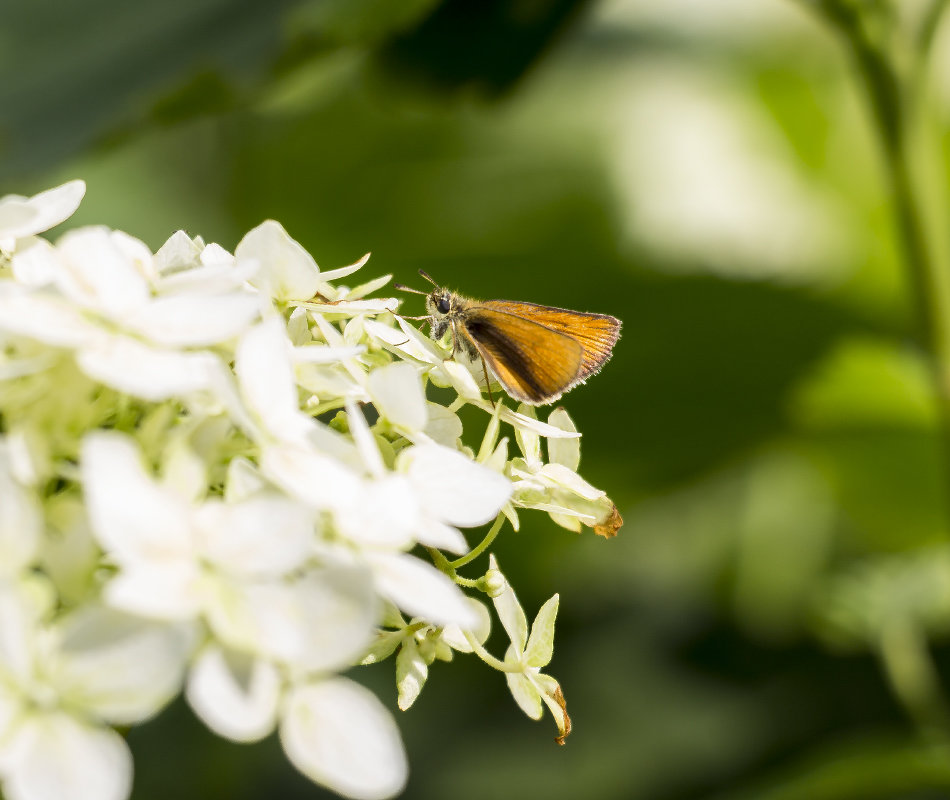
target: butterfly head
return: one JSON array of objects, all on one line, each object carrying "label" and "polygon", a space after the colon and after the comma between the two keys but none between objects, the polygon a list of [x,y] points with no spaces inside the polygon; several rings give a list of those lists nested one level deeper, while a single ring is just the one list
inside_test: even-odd
[{"label": "butterfly head", "polygon": [[430,317],[432,329],[432,338],[440,339],[461,310],[460,297],[454,293],[441,287],[437,287],[425,297],[426,309]]},{"label": "butterfly head", "polygon": [[426,315],[432,327],[431,338],[440,339],[446,332],[460,317],[471,302],[452,291],[441,286],[424,271],[419,269],[419,274],[432,284],[434,288],[428,292],[420,291],[401,284],[395,284],[395,288],[425,296]]},{"label": "butterfly head", "polygon": [[428,313],[435,319],[439,319],[443,317],[451,317],[458,309],[458,297],[452,292],[446,289],[440,287],[435,289],[426,296],[426,308]]}]

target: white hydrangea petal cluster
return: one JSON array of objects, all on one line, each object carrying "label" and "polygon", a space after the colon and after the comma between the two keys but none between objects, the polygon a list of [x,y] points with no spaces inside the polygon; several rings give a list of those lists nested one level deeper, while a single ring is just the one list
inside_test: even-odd
[{"label": "white hydrangea petal cluster", "polygon": [[[399,708],[408,709],[420,694],[433,663],[466,652],[505,673],[516,701],[534,718],[547,703],[564,737],[570,725],[557,681],[539,672],[551,660],[556,596],[543,607],[531,628],[493,558],[483,576],[467,579],[458,572],[485,552],[507,518],[518,528],[517,509],[541,509],[566,528],[616,532],[615,510],[604,494],[579,478],[579,435],[563,409],[540,422],[532,409],[490,403],[481,395],[479,369],[447,359],[450,353],[396,315],[397,299],[375,296],[390,275],[349,287],[338,282],[363,268],[368,258],[327,272],[277,223],[269,220],[247,234],[233,252],[178,231],[155,253],[130,235],[100,226],[73,229],[52,243],[39,235],[73,213],[86,189],[80,180],[29,198],[0,198],[0,743],[0,781],[4,795],[17,800],[124,800],[131,793],[132,757],[117,729],[144,722],[181,693],[211,731],[247,743],[277,732],[289,760],[306,776],[350,798],[386,798],[402,791],[408,764],[394,719],[381,701],[343,672],[394,655]],[[488,594],[512,644],[503,660],[484,649],[492,626],[488,606],[462,590]],[[477,451],[466,445],[459,411],[466,403],[484,411],[486,424]],[[522,455],[509,461],[504,425],[512,427]],[[462,531],[494,523],[474,548]],[[429,397],[428,386],[444,389],[445,404]]]}]

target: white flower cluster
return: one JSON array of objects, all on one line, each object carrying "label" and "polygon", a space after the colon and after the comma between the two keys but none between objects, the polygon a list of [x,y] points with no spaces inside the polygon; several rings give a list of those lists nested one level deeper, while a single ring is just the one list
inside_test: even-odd
[{"label": "white flower cluster", "polygon": [[[37,235],[70,216],[86,188],[79,180],[33,197],[0,199],[0,783],[8,800],[122,800],[131,794],[132,755],[116,729],[150,718],[181,692],[208,728],[233,741],[255,741],[277,730],[287,757],[307,777],[351,798],[384,798],[402,790],[408,768],[397,726],[380,700],[341,672],[394,654],[400,707],[407,708],[419,694],[433,660],[468,651],[505,673],[516,702],[533,718],[550,708],[564,737],[570,727],[559,685],[540,671],[551,659],[557,596],[543,606],[532,626],[493,559],[481,578],[464,578],[456,571],[485,552],[507,518],[517,528],[517,507],[541,509],[566,528],[612,534],[620,522],[610,501],[578,476],[578,434],[562,409],[541,423],[530,409],[488,404],[469,368],[447,359],[449,351],[396,316],[397,300],[372,297],[389,275],[349,289],[337,283],[366,262],[326,272],[274,221],[247,233],[233,253],[178,232],[156,253],[126,233],[96,226],[72,230],[53,244]],[[488,594],[512,643],[501,660],[488,653],[489,609],[459,587]],[[484,410],[487,425],[476,453],[464,444],[458,410],[467,403]],[[522,455],[509,460],[501,423],[513,426]],[[460,530],[492,523],[483,541],[472,550]],[[443,387],[448,406],[426,398],[427,384]],[[548,464],[542,460],[541,439],[548,439]]]}]

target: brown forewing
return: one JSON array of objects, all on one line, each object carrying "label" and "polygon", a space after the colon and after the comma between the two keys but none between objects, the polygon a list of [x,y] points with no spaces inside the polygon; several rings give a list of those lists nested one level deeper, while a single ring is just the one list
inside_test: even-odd
[{"label": "brown forewing", "polygon": [[516,316],[569,336],[580,343],[584,351],[583,365],[574,382],[583,380],[598,371],[609,358],[613,347],[619,337],[621,322],[613,316],[583,312],[517,301],[494,300],[478,302],[477,308],[495,310]]},{"label": "brown forewing", "polygon": [[465,311],[460,319],[462,332],[471,340],[481,356],[509,394],[516,399],[533,404],[551,403],[580,379],[585,368],[583,344],[571,336],[519,315],[480,304]]}]

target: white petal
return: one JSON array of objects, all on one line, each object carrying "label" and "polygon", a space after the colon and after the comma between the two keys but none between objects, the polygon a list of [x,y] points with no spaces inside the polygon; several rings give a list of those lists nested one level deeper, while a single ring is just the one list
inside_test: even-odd
[{"label": "white petal", "polygon": [[347,437],[326,425],[310,418],[305,416],[308,422],[307,428],[301,431],[301,441],[314,450],[322,453],[335,459],[353,469],[362,470],[364,466],[360,453],[354,443]]},{"label": "white petal", "polygon": [[453,581],[434,567],[417,558],[399,553],[369,553],[366,557],[372,569],[377,588],[380,594],[411,615],[416,616],[437,625],[457,624],[465,630],[477,626],[478,620],[468,603],[467,598]]},{"label": "white petal", "polygon": [[218,265],[227,266],[236,266],[234,256],[224,248],[218,244],[213,242],[208,244],[202,249],[200,257],[201,263],[206,266],[214,266]]},{"label": "white petal", "polygon": [[546,666],[551,660],[553,653],[555,623],[559,601],[559,597],[556,593],[542,606],[531,626],[531,632],[525,650],[524,659],[526,664],[531,667],[540,668]]},{"label": "white petal", "polygon": [[378,611],[369,576],[364,570],[337,568],[311,572],[291,583],[222,584],[215,603],[208,608],[208,621],[215,633],[231,646],[283,662],[306,671],[325,671],[339,669],[350,664],[363,653],[373,634]]},{"label": "white petal", "polygon": [[418,370],[408,362],[397,362],[372,370],[367,379],[367,389],[381,416],[393,424],[409,431],[422,430],[427,424],[428,412],[421,379]]},{"label": "white petal", "polygon": [[408,549],[414,542],[414,536],[420,528],[422,520],[418,501],[408,480],[400,475],[373,481],[364,481],[353,502],[337,510],[334,518],[339,531],[350,540],[366,546],[396,549]]},{"label": "white petal", "polygon": [[558,463],[545,464],[540,470],[541,474],[545,476],[583,498],[589,500],[596,500],[605,496],[605,492],[594,487],[584,480],[571,469]]},{"label": "white petal", "polygon": [[336,280],[340,278],[345,277],[357,271],[368,262],[371,254],[366,252],[358,261],[344,267],[319,273],[321,281],[327,281]]},{"label": "white petal", "polygon": [[64,618],[58,627],[60,648],[52,668],[52,679],[66,703],[85,709],[114,724],[127,725],[142,721],[155,714],[180,692],[183,683],[185,662],[192,640],[184,628],[154,623],[98,606],[87,607]]},{"label": "white petal", "polygon": [[281,680],[276,668],[270,663],[215,646],[208,646],[198,657],[189,675],[186,692],[187,700],[195,712],[213,732],[234,741],[245,742],[256,741],[266,736],[274,729],[281,690]]},{"label": "white petal", "polygon": [[235,256],[238,261],[252,259],[257,261],[263,266],[251,283],[277,300],[308,300],[317,292],[320,282],[319,269],[313,259],[304,248],[291,238],[280,224],[272,220],[268,220],[246,234],[235,250]]},{"label": "white petal", "polygon": [[[454,360],[443,360],[430,372],[430,376],[434,378],[438,375],[443,375],[443,381],[440,385],[451,385],[461,397],[478,404],[481,400],[482,392],[476,380],[467,366]],[[489,405],[485,400],[485,406]]]},{"label": "white petal", "polygon": [[118,245],[107,228],[100,227],[88,227],[69,232],[57,242],[63,265],[57,275],[57,284],[62,292],[75,302],[111,316],[126,316],[145,304],[149,296],[149,287],[136,265]]},{"label": "white petal", "polygon": [[[539,434],[531,428],[523,426],[515,426],[515,432],[516,440],[526,462],[532,467],[541,463],[541,450]],[[529,420],[536,420],[536,412],[534,408],[525,404],[521,404],[517,412]]]},{"label": "white petal", "polygon": [[94,432],[84,438],[81,451],[81,473],[86,501],[94,533],[105,549],[121,560],[132,559],[158,563],[163,562],[191,561],[192,547],[187,506],[178,496],[161,486],[146,474],[138,449],[133,440],[123,434],[108,432]]},{"label": "white petal", "polygon": [[162,466],[161,484],[188,503],[198,502],[207,493],[208,481],[208,466],[184,437],[173,435],[165,450],[165,457]]},{"label": "white petal", "polygon": [[502,475],[471,460],[457,451],[434,444],[409,448],[401,454],[400,463],[405,459],[409,461],[408,474],[425,509],[434,516],[452,525],[470,527],[483,524],[493,519],[511,495],[512,489],[510,481]]},{"label": "white petal", "polygon": [[[580,460],[580,443],[579,439],[550,438],[547,443],[550,462],[559,464],[575,472],[578,468]],[[548,424],[567,432],[576,433],[577,429],[564,407],[558,407],[548,416]]]},{"label": "white petal", "polygon": [[120,572],[107,583],[104,589],[105,600],[111,606],[137,615],[159,620],[176,621],[188,621],[194,619],[201,610],[203,596],[203,585],[197,563],[183,561],[179,562],[152,564],[145,562],[126,563]]},{"label": "white petal", "polygon": [[231,459],[228,465],[227,478],[225,482],[225,499],[230,502],[235,502],[243,500],[263,490],[266,484],[257,467],[245,458],[240,456]]},{"label": "white petal", "polygon": [[[295,351],[304,345],[309,345],[313,340],[309,327],[309,317],[305,309],[301,307],[295,307],[287,321],[287,332],[290,339],[295,348]],[[295,352],[294,359],[295,362],[300,362]]]},{"label": "white petal", "polygon": [[558,524],[576,532],[580,531],[579,525],[583,522],[591,526],[596,523],[598,516],[553,503],[539,502],[533,502],[527,499],[516,498],[515,502],[519,507],[548,512]]},{"label": "white petal", "polygon": [[97,583],[96,572],[100,566],[102,557],[101,549],[92,534],[86,508],[80,497],[71,493],[58,493],[45,502],[46,520],[51,535],[42,537],[39,562],[43,571],[55,585],[61,601],[65,606],[70,607],[88,600],[90,589]]},{"label": "white petal", "polygon": [[252,294],[232,293],[214,296],[174,295],[155,299],[122,321],[125,326],[158,344],[173,347],[185,347],[204,346],[219,343],[235,337],[244,331],[259,313],[260,299]]},{"label": "white petal", "polygon": [[306,448],[287,444],[262,447],[261,456],[261,469],[264,474],[293,496],[315,509],[324,510],[350,507],[358,501],[361,481],[355,473],[335,459]]},{"label": "white petal", "polygon": [[110,234],[110,238],[115,246],[133,266],[150,286],[157,276],[154,259],[150,248],[142,241],[120,230],[113,230]]},{"label": "white petal", "polygon": [[[526,616],[510,584],[506,579],[503,591],[493,597],[493,602],[500,620],[518,654],[523,652],[527,642],[528,634],[528,625]],[[498,564],[493,554],[490,558],[490,569],[498,571]]]},{"label": "white petal", "polygon": [[[357,314],[391,312],[395,312],[398,306],[398,301],[395,297],[365,300],[337,301],[330,303],[325,303],[312,301],[307,303],[306,307],[312,311],[323,314]],[[327,284],[321,283],[319,288],[324,290],[320,293],[332,292]]]},{"label": "white petal", "polygon": [[333,347],[317,344],[309,344],[304,346],[295,347],[293,353],[293,361],[298,364],[317,364],[336,363],[360,355],[366,351],[366,346],[340,347]]},{"label": "white petal", "polygon": [[0,437],[0,573],[12,576],[28,564],[35,556],[40,542],[41,526],[41,514],[36,498],[14,479],[8,449],[2,437]]},{"label": "white petal", "polygon": [[[567,431],[550,424],[540,421],[525,414],[514,411],[503,405],[498,410],[499,417],[502,421],[507,422],[516,428],[526,430],[547,438],[580,438],[580,433]],[[487,400],[477,398],[472,403],[492,415],[496,410]]]},{"label": "white petal", "polygon": [[230,261],[204,263],[204,257],[201,265],[162,276],[157,281],[157,292],[163,296],[185,295],[196,296],[213,296],[231,293],[235,290],[247,288],[245,283],[259,271],[260,264],[253,260],[246,260],[235,266],[232,258],[216,245],[210,245],[202,252],[207,252],[213,248],[218,248]]},{"label": "white petal", "polygon": [[332,365],[322,366],[313,364],[303,363],[297,367],[297,379],[300,386],[319,398],[352,398],[360,402],[369,401],[369,396],[353,376],[340,365]]},{"label": "white petal", "polygon": [[170,236],[154,255],[155,270],[158,275],[177,273],[181,271],[189,271],[197,267],[202,247],[183,230],[178,230]]},{"label": "white petal", "polygon": [[6,800],[125,800],[131,791],[132,775],[132,757],[124,740],[114,730],[86,725],[63,712],[29,716],[21,727],[15,745],[18,756],[5,766],[3,789]]},{"label": "white petal", "polygon": [[205,616],[214,636],[229,647],[270,659],[287,659],[300,651],[302,634],[297,617],[298,600],[294,588],[281,581],[258,582],[251,584],[218,576],[209,582],[206,598]]},{"label": "white petal", "polygon": [[52,469],[49,463],[49,442],[45,440],[45,433],[37,426],[33,424],[18,426],[11,422],[5,438],[9,468],[14,479],[25,487],[36,487],[49,476]]},{"label": "white petal", "polygon": [[31,231],[31,225],[38,215],[38,210],[31,206],[28,198],[18,195],[8,195],[0,198],[0,240],[8,240],[12,241],[23,236],[29,236],[38,231]]},{"label": "white petal", "polygon": [[506,672],[505,676],[510,690],[516,702],[526,715],[535,720],[540,719],[543,713],[540,693],[531,681],[524,674],[515,672]]},{"label": "white petal", "polygon": [[217,567],[235,575],[267,577],[283,575],[300,566],[310,553],[314,534],[314,515],[307,507],[275,494],[257,496],[237,503],[207,502],[196,513],[196,525],[202,536],[204,557]]},{"label": "white petal", "polygon": [[351,398],[346,398],[345,404],[349,429],[360,455],[366,470],[374,477],[381,477],[385,472],[385,466],[377,443],[373,434],[370,430],[362,411]]},{"label": "white petal", "polygon": [[35,339],[48,344],[71,348],[97,343],[108,336],[101,328],[84,317],[78,308],[53,296],[22,291],[0,291],[0,329]]},{"label": "white petal", "polygon": [[368,571],[361,568],[336,566],[314,571],[300,581],[301,613],[299,622],[306,634],[304,651],[300,654],[296,665],[309,672],[325,672],[341,669],[351,664],[363,654],[375,633],[374,626],[379,616],[379,602],[373,591],[372,578]]},{"label": "white petal", "polygon": [[[15,728],[27,711],[29,704],[29,698],[24,696],[22,692],[13,685],[0,684],[0,738],[7,743],[15,733]],[[0,773],[9,760],[16,757],[15,753],[6,752],[4,748],[0,748]]]},{"label": "white petal", "polygon": [[[491,617],[485,605],[476,599],[468,597],[469,602],[479,622],[469,630],[480,644],[487,640],[491,630]],[[472,647],[459,625],[449,625],[444,627],[442,634],[442,640],[455,650],[468,653],[473,652]]]},{"label": "white petal", "polygon": [[53,282],[57,272],[60,268],[59,258],[56,250],[47,240],[36,237],[32,237],[18,242],[16,252],[13,257],[11,266],[15,279],[22,284],[35,287],[45,286]]},{"label": "white petal", "polygon": [[209,395],[215,399],[233,422],[254,441],[259,441],[267,437],[265,432],[256,416],[251,414],[245,405],[238,388],[236,379],[230,368],[226,366],[221,361],[217,361],[214,367],[210,370],[209,381]]},{"label": "white petal", "polygon": [[[345,293],[346,299],[350,300],[362,298],[374,293],[381,288],[389,283],[393,277],[391,273],[370,280],[351,289]],[[326,278],[326,273],[322,273],[322,277]]]},{"label": "white petal", "polygon": [[428,677],[428,667],[412,637],[406,639],[396,658],[396,678],[399,708],[404,711],[411,707],[421,692],[422,688]]},{"label": "white petal", "polygon": [[0,672],[24,683],[31,679],[34,667],[34,653],[37,643],[37,633],[43,608],[21,583],[2,581],[0,585]]},{"label": "white petal", "polygon": [[532,672],[529,677],[539,692],[541,698],[553,716],[559,729],[560,735],[557,740],[561,744],[570,731],[571,722],[567,714],[564,697],[559,684],[552,676]]},{"label": "white petal", "polygon": [[247,404],[267,428],[280,437],[283,433],[287,439],[295,439],[299,412],[297,393],[290,357],[290,343],[281,320],[274,316],[249,329],[242,337],[237,348],[235,362],[235,371],[238,376],[241,390]]},{"label": "white petal", "polygon": [[368,334],[388,346],[388,349],[395,351],[401,356],[407,355],[416,360],[431,365],[441,364],[444,358],[432,342],[409,324],[404,322],[401,318],[396,318],[403,330],[394,328],[374,320],[364,320],[364,327]]},{"label": "white petal", "polygon": [[188,353],[150,347],[136,340],[121,336],[111,336],[79,350],[76,361],[86,374],[122,392],[148,400],[159,401],[172,397],[185,395],[208,388],[212,381],[212,374],[217,367],[217,359],[209,353],[200,352]]},{"label": "white petal", "polygon": [[85,182],[81,180],[73,180],[53,189],[42,192],[28,199],[16,196],[10,196],[0,199],[0,238],[21,238],[43,232],[62,222],[74,213],[83,198],[86,188]]},{"label": "white petal", "polygon": [[468,552],[468,545],[462,533],[457,529],[430,517],[424,517],[415,530],[415,538],[421,544],[454,553],[463,554]]},{"label": "white petal", "polygon": [[387,710],[369,690],[349,680],[340,678],[298,687],[289,695],[280,730],[281,741],[291,763],[310,779],[344,796],[361,800],[377,800],[396,796],[406,783],[408,767],[399,732]]},{"label": "white petal", "polygon": [[423,432],[437,443],[454,449],[463,431],[463,426],[458,415],[438,403],[427,402],[428,421]]}]

